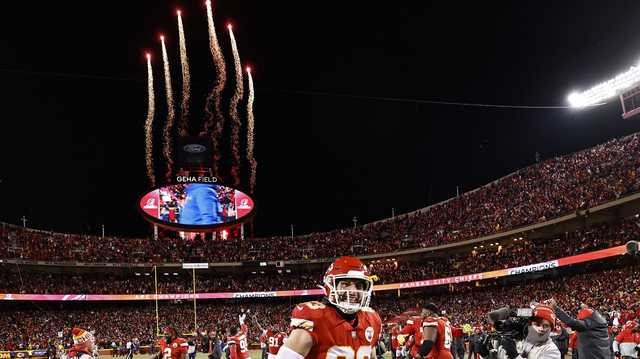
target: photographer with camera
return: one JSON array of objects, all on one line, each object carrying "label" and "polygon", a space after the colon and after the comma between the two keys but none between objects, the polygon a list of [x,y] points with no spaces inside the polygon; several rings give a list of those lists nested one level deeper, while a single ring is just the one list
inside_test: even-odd
[{"label": "photographer with camera", "polygon": [[558,319],[577,332],[577,347],[580,358],[599,359],[610,359],[610,352],[608,326],[606,321],[602,315],[597,311],[590,308],[586,305],[582,304],[578,313],[577,319],[572,318],[558,306],[554,299],[549,299],[546,304],[553,308]]},{"label": "photographer with camera", "polygon": [[[550,337],[550,333],[555,326],[556,318],[554,311],[546,305],[537,304],[531,309],[520,309],[516,311],[505,308],[500,309],[489,313],[489,318],[493,324],[498,335],[499,346],[497,350],[497,359],[561,359],[560,351]],[[489,349],[485,347],[481,356],[486,357],[490,354]]]}]

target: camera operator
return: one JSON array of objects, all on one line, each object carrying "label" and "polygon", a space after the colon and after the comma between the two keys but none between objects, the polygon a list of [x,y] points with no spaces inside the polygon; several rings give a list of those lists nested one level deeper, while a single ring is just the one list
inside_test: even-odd
[{"label": "camera operator", "polygon": [[584,304],[581,305],[578,314],[577,319],[572,318],[558,306],[554,299],[550,299],[546,303],[553,308],[559,320],[563,322],[577,332],[577,347],[580,358],[601,359],[610,359],[609,335],[607,323],[603,316],[597,311],[590,308]]},{"label": "camera operator", "polygon": [[[494,324],[496,330],[500,335],[500,345],[497,351],[497,359],[561,359],[561,355],[559,350],[556,345],[550,337],[550,333],[555,326],[556,318],[554,311],[549,307],[545,305],[537,304],[530,313],[530,317],[519,317],[512,311],[507,308],[504,308],[490,313],[489,317]],[[486,347],[482,356],[486,356],[490,353]],[[516,342],[522,340],[519,344]]]}]

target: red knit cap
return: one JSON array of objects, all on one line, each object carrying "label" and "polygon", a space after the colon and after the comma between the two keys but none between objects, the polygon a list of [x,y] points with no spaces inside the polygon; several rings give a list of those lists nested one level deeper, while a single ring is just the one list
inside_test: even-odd
[{"label": "red knit cap", "polygon": [[551,326],[555,326],[556,318],[556,317],[555,313],[552,308],[546,305],[538,304],[533,310],[533,315],[531,315],[535,318],[539,318],[547,320],[550,324]]}]

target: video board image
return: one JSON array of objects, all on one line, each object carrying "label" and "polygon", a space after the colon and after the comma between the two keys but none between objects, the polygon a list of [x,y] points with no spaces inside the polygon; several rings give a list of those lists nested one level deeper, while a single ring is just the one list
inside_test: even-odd
[{"label": "video board image", "polygon": [[189,226],[211,226],[235,221],[249,214],[253,208],[253,202],[251,198],[242,192],[233,188],[221,185],[200,183],[189,183],[187,184],[179,184],[162,187],[146,194],[140,201],[140,205],[143,212],[164,223]]}]

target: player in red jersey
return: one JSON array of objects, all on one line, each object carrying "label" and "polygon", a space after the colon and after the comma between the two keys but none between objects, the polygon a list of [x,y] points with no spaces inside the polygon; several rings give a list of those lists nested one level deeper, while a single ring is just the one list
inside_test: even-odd
[{"label": "player in red jersey", "polygon": [[451,353],[452,335],[451,327],[449,321],[446,317],[439,316],[440,312],[435,304],[429,303],[423,307],[421,314],[423,318],[422,323],[422,343],[415,358],[418,359],[424,358],[433,359],[454,359]]},{"label": "player in red jersey", "polygon": [[412,336],[413,340],[411,341],[411,345],[407,344],[407,347],[410,357],[415,357],[422,344],[422,317],[418,316],[413,316],[406,320],[406,324],[402,330],[400,331],[400,335],[407,336]]},{"label": "player in red jersey", "polygon": [[260,341],[262,346],[263,342],[265,346],[264,348],[266,352],[265,356],[269,359],[275,359],[278,352],[280,348],[284,343],[288,337],[286,333],[277,330],[267,329],[261,326],[258,320],[256,315],[253,316],[253,321],[261,332]]},{"label": "player in red jersey", "polygon": [[392,359],[400,358],[400,352],[399,354],[400,345],[398,340],[398,336],[400,331],[397,324],[392,325],[391,334],[391,353]]},{"label": "player in red jersey", "polygon": [[268,359],[276,359],[279,350],[284,344],[287,340],[288,337],[286,333],[282,332],[278,332],[268,331],[267,337],[268,351]]},{"label": "player in red jersey", "polygon": [[629,358],[637,358],[638,354],[637,352],[640,351],[640,323],[634,320],[627,322],[619,333],[614,338],[613,344],[612,346],[615,353],[616,357]]},{"label": "player in red jersey", "polygon": [[248,326],[243,322],[247,314],[243,314],[239,316],[240,322],[240,326],[233,326],[230,330],[230,334],[227,339],[227,344],[229,347],[230,359],[250,359],[250,354],[248,348],[248,343],[247,339],[248,335]]},{"label": "player in red jersey", "polygon": [[174,328],[170,327],[165,327],[163,330],[163,337],[159,340],[158,345],[160,348],[160,352],[155,355],[152,359],[185,359],[188,349],[188,344],[186,340],[178,336],[177,332]]},{"label": "player in red jersey", "polygon": [[373,282],[366,267],[358,258],[345,256],[337,259],[330,265],[324,276],[323,285],[325,298],[321,301],[301,303],[293,309],[291,317],[291,331],[288,339],[278,352],[277,359],[376,359],[375,348],[381,334],[381,320],[378,314],[368,306],[373,288]]},{"label": "player in red jersey", "polygon": [[67,354],[63,355],[63,359],[75,359],[73,358],[82,359],[92,359],[97,357],[97,347],[95,343],[95,339],[92,333],[78,327],[74,327],[72,330],[73,345]]}]

